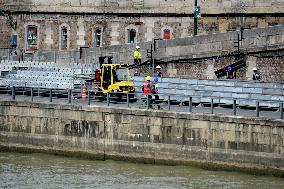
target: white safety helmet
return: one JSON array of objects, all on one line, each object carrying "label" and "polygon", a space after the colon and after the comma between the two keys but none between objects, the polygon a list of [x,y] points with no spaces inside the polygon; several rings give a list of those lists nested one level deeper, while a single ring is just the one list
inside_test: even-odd
[{"label": "white safety helmet", "polygon": [[156,66],[156,69],[161,69],[161,66],[157,65],[159,66]]},{"label": "white safety helmet", "polygon": [[140,49],[140,47],[138,46],[136,46],[136,49]]},{"label": "white safety helmet", "polygon": [[257,68],[255,67],[254,66],[253,71],[257,71]]}]

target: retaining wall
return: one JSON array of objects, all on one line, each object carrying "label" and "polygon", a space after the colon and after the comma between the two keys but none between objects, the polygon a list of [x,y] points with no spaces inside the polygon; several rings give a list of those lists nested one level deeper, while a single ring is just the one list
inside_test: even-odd
[{"label": "retaining wall", "polygon": [[63,105],[16,102],[1,102],[0,107],[0,150],[13,150],[29,152],[48,152],[58,154],[67,154],[102,159],[113,159],[141,161],[145,163],[159,163],[199,165],[203,167],[210,167],[243,170],[249,172],[271,174],[284,177],[284,121],[280,120],[261,119],[225,116],[208,115],[131,109]]}]

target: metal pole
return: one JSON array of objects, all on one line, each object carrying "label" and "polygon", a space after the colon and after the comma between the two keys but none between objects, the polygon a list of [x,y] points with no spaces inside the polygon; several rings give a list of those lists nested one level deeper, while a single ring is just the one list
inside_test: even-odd
[{"label": "metal pole", "polygon": [[259,105],[259,101],[257,101],[256,104],[256,117],[259,117],[260,113]]},{"label": "metal pole", "polygon": [[90,95],[91,97],[90,92],[89,90],[88,93],[88,103],[89,107],[91,104],[91,100]]},{"label": "metal pole", "polygon": [[71,104],[71,98],[72,92],[70,88],[68,91],[68,103]]},{"label": "metal pole", "polygon": [[212,97],[211,100],[211,114],[214,114],[214,102]]},{"label": "metal pole", "polygon": [[281,102],[280,105],[280,119],[283,119],[283,102]]},{"label": "metal pole", "polygon": [[8,53],[8,60],[10,60],[10,49],[7,49]]},{"label": "metal pole", "polygon": [[34,98],[33,92],[33,88],[31,88],[31,100],[33,103],[33,96]]},{"label": "metal pole", "polygon": [[12,86],[12,100],[15,100],[15,95],[16,91],[15,90],[15,86]]},{"label": "metal pole", "polygon": [[23,53],[22,58],[23,56],[23,61],[25,61],[25,57],[26,51],[27,50],[23,49]]},{"label": "metal pole", "polygon": [[129,93],[127,93],[127,107],[129,107],[130,106],[129,101]]},{"label": "metal pole", "polygon": [[192,97],[189,97],[189,111],[191,114],[192,110]]},{"label": "metal pole", "polygon": [[110,100],[110,96],[108,92],[107,94],[107,106],[109,106]]},{"label": "metal pole", "polygon": [[154,38],[153,50],[152,57],[152,73],[154,77],[155,71],[155,43],[156,43]]},{"label": "metal pole", "polygon": [[87,61],[86,54],[87,56],[86,49],[82,49],[84,50],[84,57],[85,55],[84,60],[85,65]]},{"label": "metal pole", "polygon": [[147,109],[151,108],[150,107],[150,97],[151,96],[147,95]]},{"label": "metal pole", "polygon": [[50,89],[49,98],[49,102],[52,102],[52,89]]},{"label": "metal pole", "polygon": [[54,61],[56,64],[57,59],[56,61],[56,51],[54,51]]},{"label": "metal pole", "polygon": [[170,96],[168,96],[168,111],[170,111]]},{"label": "metal pole", "polygon": [[233,115],[236,115],[236,99],[234,99],[233,102]]},{"label": "metal pole", "polygon": [[[197,35],[198,31],[198,19],[194,14],[194,35]],[[199,0],[195,0],[195,5],[194,3],[195,7],[195,11],[196,10],[198,3],[197,1]]]}]

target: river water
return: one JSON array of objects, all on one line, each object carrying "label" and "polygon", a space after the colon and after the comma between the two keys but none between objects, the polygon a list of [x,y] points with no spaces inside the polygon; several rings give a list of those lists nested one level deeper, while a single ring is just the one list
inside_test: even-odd
[{"label": "river water", "polygon": [[284,179],[280,178],[265,176],[255,176],[241,173],[217,171],[209,171],[187,166],[165,166],[149,165],[109,161],[95,161],[80,159],[63,157],[41,154],[28,154],[6,153],[0,153],[0,188],[25,188],[29,189],[38,188],[81,188],[96,188],[103,189],[107,188],[122,189],[146,189],[159,188],[164,189],[181,188],[204,189],[210,188],[239,189],[245,188],[246,189],[284,189]]}]

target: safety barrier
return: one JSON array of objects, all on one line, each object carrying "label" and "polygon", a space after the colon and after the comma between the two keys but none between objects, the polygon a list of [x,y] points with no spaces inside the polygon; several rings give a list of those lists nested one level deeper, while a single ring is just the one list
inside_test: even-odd
[{"label": "safety barrier", "polygon": [[[248,106],[255,106],[255,100],[259,100],[263,101],[260,106],[278,107],[278,104],[272,103],[270,101],[276,100],[284,101],[284,85],[277,83],[265,83],[250,81],[214,80],[195,80],[172,78],[160,78],[158,84],[160,93],[166,93],[187,96],[191,95],[196,96],[200,96],[200,102],[210,102],[210,98],[206,98],[206,96],[217,98],[220,97],[221,99],[221,103],[230,103],[226,98],[232,98],[239,99],[239,105]],[[134,77],[133,79],[136,87],[136,91],[141,91],[141,86],[143,85],[144,79],[143,77]],[[177,97],[173,97],[177,100],[183,100]]]},{"label": "safety barrier", "polygon": [[44,89],[26,88],[25,90],[13,86],[10,88],[6,88],[5,94],[10,94],[11,97],[1,94],[1,100],[15,100],[34,101],[46,103],[65,103],[83,105],[89,105],[108,106],[130,108],[149,109],[153,109],[157,110],[161,109],[169,111],[180,112],[201,113],[216,114],[249,116],[254,117],[265,117],[279,119],[283,119],[283,101],[272,101],[278,104],[278,108],[271,108],[261,107],[260,104],[264,100],[255,100],[255,108],[245,109],[237,104],[240,99],[228,98],[224,98],[228,101],[231,101],[230,105],[226,104],[220,103],[220,98],[210,97],[210,103],[197,103],[196,99],[201,98],[198,96],[183,96],[183,101],[172,100],[176,97],[181,95],[163,94],[158,94],[159,99],[155,99],[155,95],[150,95],[146,96],[141,93],[129,94],[121,93],[110,93],[103,95],[99,95],[95,96],[96,91],[87,91],[87,101],[82,99],[79,93],[70,89],[64,90],[49,89],[49,90]]}]

